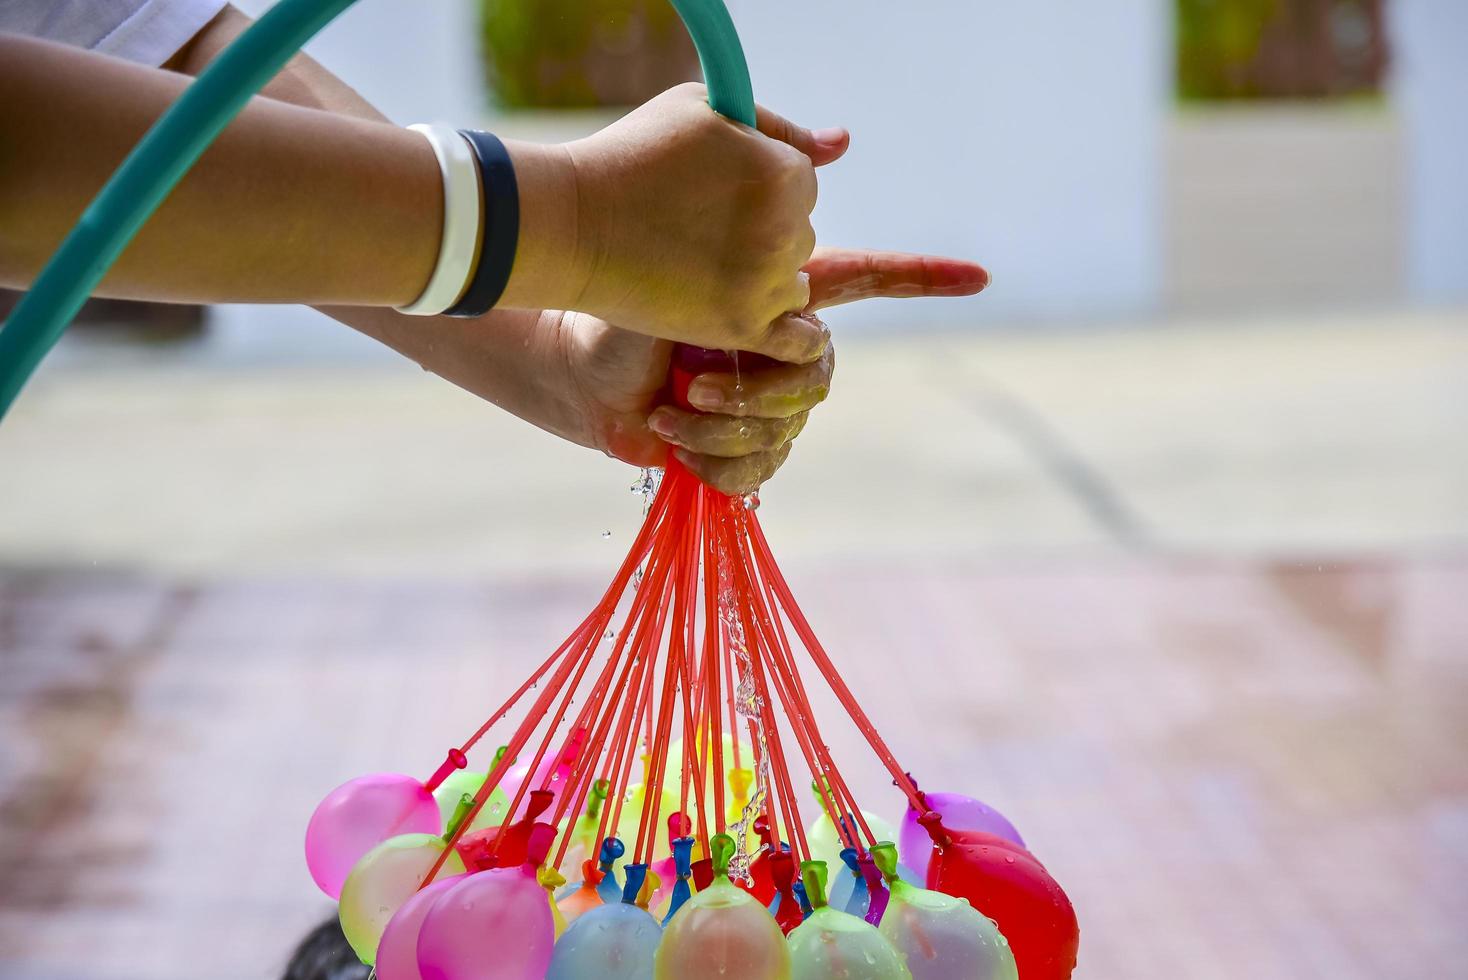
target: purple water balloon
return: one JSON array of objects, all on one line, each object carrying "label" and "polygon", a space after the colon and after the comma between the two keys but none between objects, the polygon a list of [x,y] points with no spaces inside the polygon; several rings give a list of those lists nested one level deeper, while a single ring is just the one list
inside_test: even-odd
[{"label": "purple water balloon", "polygon": [[305,836],[305,850],[308,869],[318,887],[331,898],[338,899],[342,886],[357,861],[373,848],[389,838],[410,833],[438,834],[442,831],[440,810],[433,796],[418,779],[401,774],[373,774],[352,779],[333,790],[317,807],[310,819]]},{"label": "purple water balloon", "polygon": [[419,891],[398,909],[386,927],[377,951],[375,969],[378,980],[424,980],[418,965],[417,944],[423,921],[437,900],[457,884],[467,878],[468,874],[458,874],[438,879]]},{"label": "purple water balloon", "polygon": [[[998,811],[976,799],[959,794],[924,792],[924,796],[930,809],[940,814],[943,826],[951,830],[968,830],[989,833],[1024,847],[1024,842],[1014,825]],[[903,862],[923,880],[933,851],[931,837],[919,821],[920,813],[909,804],[902,821],[899,840],[899,847]]]}]

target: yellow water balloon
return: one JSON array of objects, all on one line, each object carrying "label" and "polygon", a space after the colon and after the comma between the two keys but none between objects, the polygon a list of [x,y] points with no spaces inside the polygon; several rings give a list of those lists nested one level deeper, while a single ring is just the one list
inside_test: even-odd
[{"label": "yellow water balloon", "polygon": [[[373,964],[382,935],[395,911],[417,892],[427,875],[447,847],[442,837],[426,834],[406,834],[391,838],[369,851],[353,868],[341,890],[339,916],[344,935],[363,963]],[[466,871],[463,862],[455,852],[449,852],[438,877],[448,877]]]},{"label": "yellow water balloon", "polygon": [[681,980],[724,977],[741,980],[787,980],[790,976],[790,950],[778,925],[766,909],[745,891],[734,886],[727,877],[727,865],[735,844],[727,834],[719,834],[711,841],[716,872],[713,882],[684,903],[665,928],[655,961],[655,980]]}]

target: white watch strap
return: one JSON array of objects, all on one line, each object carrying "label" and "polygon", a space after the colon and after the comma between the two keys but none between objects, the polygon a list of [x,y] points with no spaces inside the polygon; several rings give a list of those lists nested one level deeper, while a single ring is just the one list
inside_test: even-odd
[{"label": "white watch strap", "polygon": [[422,294],[412,304],[396,308],[399,313],[426,316],[438,315],[455,304],[468,284],[478,243],[483,212],[481,204],[481,182],[471,148],[454,127],[444,123],[410,125],[408,129],[422,134],[431,145],[440,168],[444,186],[444,211],[443,234],[435,268]]}]

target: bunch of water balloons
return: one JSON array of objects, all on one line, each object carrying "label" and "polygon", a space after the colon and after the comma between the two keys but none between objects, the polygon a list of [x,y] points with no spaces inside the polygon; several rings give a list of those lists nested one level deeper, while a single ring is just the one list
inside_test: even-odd
[{"label": "bunch of water balloons", "polygon": [[[726,497],[672,461],[611,587],[568,639],[425,781],[404,775],[364,775],[337,788],[316,808],[306,834],[306,857],[315,882],[339,903],[341,924],[353,947],[381,980],[527,980],[531,978],[864,978],[868,980],[1064,980],[1074,969],[1079,932],[1070,902],[1005,817],[968,796],[924,792],[894,758],[811,629],[774,560],[756,515],[757,498]],[[858,806],[827,745],[796,662],[803,651],[909,802],[900,831]],[[534,691],[486,772],[467,769],[468,753]],[[804,821],[789,761],[803,763],[820,812],[808,826]]]}]

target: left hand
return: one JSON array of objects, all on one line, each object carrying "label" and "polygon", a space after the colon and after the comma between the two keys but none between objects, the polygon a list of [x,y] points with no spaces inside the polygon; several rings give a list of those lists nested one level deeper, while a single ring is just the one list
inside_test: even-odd
[{"label": "left hand", "polygon": [[[697,376],[690,387],[690,401],[704,411],[691,412],[663,403],[673,345],[668,341],[636,334],[586,314],[564,313],[555,324],[556,343],[570,377],[565,389],[576,424],[558,429],[563,436],[639,466],[664,465],[669,449],[702,480],[724,493],[741,494],[755,490],[781,466],[813,407],[827,397],[836,360],[831,344],[819,360],[805,365],[783,364],[740,374],[708,373]],[[803,270],[809,275],[811,292],[807,313],[843,303],[875,297],[958,296],[974,294],[987,286],[989,276],[982,267],[967,261],[910,254],[818,247]]]}]

